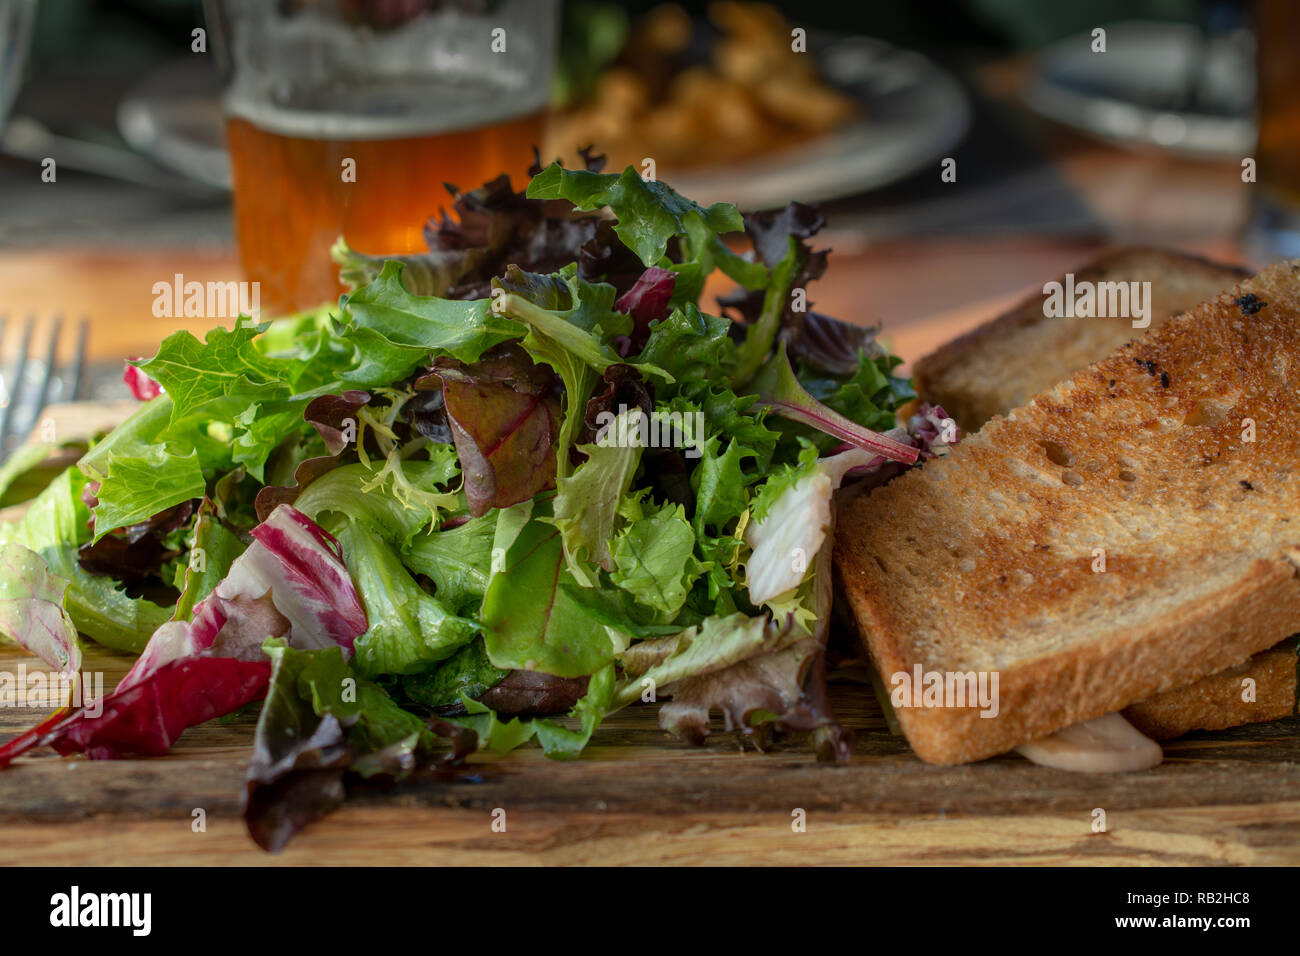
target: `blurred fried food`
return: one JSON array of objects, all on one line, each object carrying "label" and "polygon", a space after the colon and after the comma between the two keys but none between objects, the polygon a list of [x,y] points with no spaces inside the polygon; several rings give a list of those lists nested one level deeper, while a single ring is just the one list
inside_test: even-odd
[{"label": "blurred fried food", "polygon": [[653,158],[659,168],[702,166],[752,157],[830,132],[860,116],[859,104],[822,80],[812,56],[797,50],[792,27],[775,8],[767,4],[720,0],[709,6],[709,18],[721,32],[706,63],[691,63],[688,58],[695,36],[695,24],[679,5],[667,2],[654,8],[637,23],[616,62],[602,73],[588,98],[552,117],[547,132],[546,153],[575,162],[577,147],[590,144],[609,155],[611,167],[640,166],[644,158]]}]

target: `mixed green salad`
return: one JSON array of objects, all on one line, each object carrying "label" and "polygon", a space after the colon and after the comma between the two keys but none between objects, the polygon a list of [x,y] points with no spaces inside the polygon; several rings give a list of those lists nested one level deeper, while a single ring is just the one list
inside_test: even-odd
[{"label": "mixed green salad", "polygon": [[[471,192],[453,191],[453,212],[429,221],[428,253],[382,258],[335,246],[347,292],[336,305],[273,322],[242,318],[199,339],[181,330],[126,370],[140,408],[34,496],[21,519],[0,528],[0,631],[70,677],[81,668],[80,636],[140,656],[118,687],[90,706],[69,707],[0,748],[0,766],[35,745],[96,758],[165,753],[188,726],[260,706],[244,808],[251,834],[265,848],[278,850],[301,825],[337,805],[356,781],[401,779],[484,748],[501,753],[533,740],[551,757],[577,756],[605,715],[630,704],[656,702],[664,729],[698,742],[720,711],[724,727],[763,739],[772,732],[807,731],[823,758],[847,759],[848,741],[826,704],[824,652],[830,597],[831,494],[845,479],[877,480],[943,449],[943,410],[924,406],[900,426],[895,412],[915,396],[871,331],[812,312],[806,287],[826,269],[826,252],[809,246],[823,219],[806,205],[744,217],[726,203],[703,207],[631,170],[608,175],[590,154],[586,170],[537,165],[525,193],[503,176]],[[705,283],[718,270],[735,283],[714,314],[700,307]],[[0,471],[0,485],[13,486],[41,455],[28,452]],[[754,249],[739,255],[721,237],[744,230]]]}]

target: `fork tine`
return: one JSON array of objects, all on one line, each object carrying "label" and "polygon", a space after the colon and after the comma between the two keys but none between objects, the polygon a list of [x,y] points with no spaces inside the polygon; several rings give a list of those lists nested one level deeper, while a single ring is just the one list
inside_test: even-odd
[{"label": "fork tine", "polygon": [[70,373],[70,387],[69,397],[73,402],[85,398],[85,368],[87,360],[89,324],[88,317],[83,316],[78,323],[75,353],[72,369]]},{"label": "fork tine", "polygon": [[25,438],[37,425],[48,400],[50,386],[55,374],[58,356],[58,346],[64,319],[60,313],[54,319],[50,327],[45,354],[45,362],[40,383],[36,391],[35,400],[30,404],[27,415],[24,421],[17,423],[14,437]]},{"label": "fork tine", "polygon": [[0,411],[0,456],[8,452],[16,411],[24,385],[23,380],[26,372],[27,355],[35,325],[35,316],[29,314],[24,327],[9,386],[8,402]]}]

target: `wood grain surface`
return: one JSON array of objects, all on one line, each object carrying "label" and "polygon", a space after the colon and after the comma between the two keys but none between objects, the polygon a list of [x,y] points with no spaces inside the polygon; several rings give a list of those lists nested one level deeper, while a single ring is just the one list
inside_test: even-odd
[{"label": "wood grain surface", "polygon": [[[550,761],[532,746],[503,757],[477,755],[466,772],[451,778],[423,778],[390,790],[361,788],[338,813],[310,827],[277,857],[264,854],[247,838],[237,808],[255,721],[252,713],[190,729],[165,758],[102,762],[43,754],[24,758],[0,775],[0,862],[58,864],[652,864],[1300,864],[1300,742],[1295,719],[1169,742],[1165,764],[1145,773],[1090,777],[1042,768],[1013,755],[962,767],[933,767],[916,760],[902,739],[891,735],[869,688],[848,671],[833,683],[835,707],[855,735],[854,758],[848,765],[819,764],[798,737],[775,742],[765,754],[720,733],[698,748],[670,739],[658,728],[654,707],[634,707],[608,718],[578,761]],[[107,688],[123,675],[131,659],[91,646],[83,670],[102,673]],[[51,712],[48,707],[0,709],[0,737],[22,730]],[[0,656],[0,670],[45,670],[12,648]],[[1106,832],[1093,833],[1094,810],[1106,811]],[[506,832],[492,830],[493,810],[505,810]],[[194,810],[203,809],[207,830],[194,832]],[[806,812],[806,831],[792,828],[796,809]]]}]

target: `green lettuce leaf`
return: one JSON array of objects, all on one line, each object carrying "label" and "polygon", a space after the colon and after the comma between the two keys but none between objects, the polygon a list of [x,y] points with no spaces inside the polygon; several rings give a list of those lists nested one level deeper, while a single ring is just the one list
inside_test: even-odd
[{"label": "green lettuce leaf", "polygon": [[671,616],[679,611],[702,568],[694,556],[696,537],[681,505],[647,506],[638,501],[631,505],[632,512],[640,512],[618,536],[613,549],[614,568],[611,577],[615,584],[635,597],[640,603]]},{"label": "green lettuce leaf", "polygon": [[456,527],[427,534],[417,535],[402,552],[402,561],[414,572],[425,575],[435,584],[437,598],[462,616],[477,616],[490,577],[493,544],[498,518],[498,512],[490,512],[478,518],[473,518]]},{"label": "green lettuce leaf", "polygon": [[94,540],[98,540],[111,531],[137,523],[180,503],[205,496],[206,485],[197,454],[193,452],[185,456],[170,453],[164,445],[150,445],[141,454],[133,456],[121,455],[113,457],[96,493],[98,503],[94,510],[95,523]]},{"label": "green lettuce leaf", "polygon": [[489,348],[522,335],[526,329],[491,311],[488,300],[454,300],[411,295],[400,282],[401,264],[391,260],[386,262],[377,280],[344,297],[342,304],[342,337],[355,348],[355,364],[342,375],[343,381],[354,387],[387,386],[410,375],[418,367],[426,363],[430,355],[447,355],[470,364]]},{"label": "green lettuce leaf", "polygon": [[[643,362],[666,370],[676,382],[711,381],[730,376],[737,362],[736,344],[727,333],[732,324],[729,319],[704,313],[691,301],[669,313],[668,317],[651,323],[649,337],[641,352],[629,362],[637,368]],[[670,390],[662,393],[664,398],[671,394]]]},{"label": "green lettuce leaf", "polygon": [[809,248],[794,235],[788,238],[788,252],[772,271],[770,282],[766,290],[758,319],[747,328],[745,338],[737,350],[736,366],[731,375],[733,386],[738,389],[745,387],[764,365],[771,353],[781,327],[781,320],[789,300],[793,286],[809,256]]},{"label": "green lettuce leaf", "polygon": [[540,517],[549,517],[549,508],[538,503],[531,520],[519,531],[505,551],[501,570],[493,575],[483,602],[481,619],[486,647],[492,663],[499,668],[536,670],[563,677],[590,675],[610,661],[615,649],[604,627],[587,614],[561,585],[576,582],[566,566],[560,530]]},{"label": "green lettuce leaf", "polygon": [[[592,580],[589,569],[592,563],[606,570],[614,569],[609,544],[614,531],[618,508],[629,489],[643,450],[638,447],[620,447],[614,444],[588,444],[579,447],[588,457],[571,476],[560,479],[553,507],[553,522],[561,532],[566,560],[570,571],[584,584],[590,586]],[[635,427],[635,418],[643,413],[637,409],[620,415],[610,430],[617,430],[625,420],[632,420],[630,427]]]},{"label": "green lettuce leaf", "polygon": [[334,469],[312,481],[294,503],[294,507],[330,531],[349,519],[362,522],[394,547],[401,549],[407,547],[417,534],[429,527],[431,520],[430,508],[454,504],[453,500],[437,488],[455,476],[457,469],[454,457],[441,453],[431,461],[401,461],[392,468],[380,468],[358,462]]},{"label": "green lettuce leaf", "polygon": [[643,180],[630,165],[620,174],[605,174],[566,169],[557,163],[553,163],[531,180],[525,193],[530,198],[569,200],[579,210],[590,211],[608,207],[618,220],[615,231],[624,244],[637,255],[645,266],[657,265],[665,255],[668,241],[675,236],[686,235],[694,219],[714,234],[743,230],[743,222],[736,206],[719,202],[705,208],[677,193],[663,182]]},{"label": "green lettuce leaf", "polygon": [[254,339],[267,326],[241,319],[232,330],[220,326],[208,332],[203,342],[187,331],[178,331],[164,339],[155,356],[146,361],[134,363],[164,387],[172,402],[172,421],[181,420],[210,401],[237,396],[266,400],[289,396],[289,386],[284,380],[285,362],[265,356],[254,344]]},{"label": "green lettuce leaf", "polygon": [[477,627],[474,621],[456,616],[443,603],[420,588],[397,556],[382,539],[360,522],[349,521],[335,534],[343,551],[344,560],[356,584],[366,612],[368,628],[355,642],[354,668],[361,677],[370,678],[386,674],[407,674],[427,670],[429,666],[450,656],[474,637]]},{"label": "green lettuce leaf", "polygon": [[447,708],[460,703],[462,696],[476,699],[500,682],[509,672],[494,666],[488,657],[482,639],[478,638],[458,649],[453,655],[429,672],[403,677],[401,684],[403,693],[417,703],[432,710]]},{"label": "green lettuce leaf", "polygon": [[200,506],[195,525],[194,538],[187,558],[180,595],[172,617],[176,620],[189,620],[196,604],[210,593],[227,574],[232,563],[245,549],[245,544],[216,515],[216,507],[210,499],[205,499]]}]

